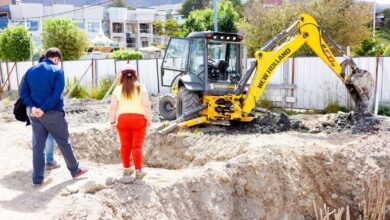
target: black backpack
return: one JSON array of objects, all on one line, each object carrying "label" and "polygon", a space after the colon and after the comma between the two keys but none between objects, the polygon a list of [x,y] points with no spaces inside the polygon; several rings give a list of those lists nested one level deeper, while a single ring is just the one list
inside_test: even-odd
[{"label": "black backpack", "polygon": [[27,116],[27,111],[26,107],[27,107],[20,98],[15,102],[14,106],[13,113],[15,117],[18,121],[25,122],[26,122],[26,126],[30,125],[30,121],[28,115]]}]

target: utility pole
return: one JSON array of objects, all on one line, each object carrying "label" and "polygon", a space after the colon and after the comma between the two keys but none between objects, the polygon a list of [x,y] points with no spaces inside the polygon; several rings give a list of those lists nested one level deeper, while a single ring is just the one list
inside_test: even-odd
[{"label": "utility pole", "polygon": [[214,16],[214,31],[217,32],[218,32],[218,19],[217,4],[217,0],[213,0],[213,4]]},{"label": "utility pole", "polygon": [[375,43],[375,33],[376,29],[375,31],[376,16],[376,0],[374,0],[374,8],[373,6],[374,10],[373,8],[374,13],[373,26],[373,40]]},{"label": "utility pole", "polygon": [[29,39],[30,53],[30,59],[32,62],[33,58],[33,54],[32,41],[32,35],[33,34],[29,33],[30,37]]}]

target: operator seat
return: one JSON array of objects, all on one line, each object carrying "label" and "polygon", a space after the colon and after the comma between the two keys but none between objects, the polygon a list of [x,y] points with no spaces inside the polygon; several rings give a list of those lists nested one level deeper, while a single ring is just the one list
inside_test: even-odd
[{"label": "operator seat", "polygon": [[220,79],[223,80],[227,80],[228,78],[227,70],[228,66],[228,63],[227,62],[223,60],[219,60],[217,64],[216,65],[218,69],[220,75]]}]

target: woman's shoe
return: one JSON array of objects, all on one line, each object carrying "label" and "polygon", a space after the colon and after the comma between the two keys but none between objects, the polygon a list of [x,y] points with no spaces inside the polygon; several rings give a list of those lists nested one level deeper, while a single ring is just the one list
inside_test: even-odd
[{"label": "woman's shoe", "polygon": [[124,168],[123,173],[124,176],[132,175],[134,171],[135,170],[131,167],[127,168]]},{"label": "woman's shoe", "polygon": [[136,173],[135,178],[141,180],[147,173],[143,171],[140,169],[135,171]]}]

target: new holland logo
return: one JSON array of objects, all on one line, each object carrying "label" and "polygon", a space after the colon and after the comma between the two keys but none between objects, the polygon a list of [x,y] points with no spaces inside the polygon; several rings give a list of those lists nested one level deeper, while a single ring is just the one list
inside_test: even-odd
[{"label": "new holland logo", "polygon": [[259,85],[258,83],[258,88],[262,89],[265,84],[265,83],[275,69],[284,58],[289,54],[290,54],[291,50],[288,48],[287,48],[275,59],[267,69],[263,76],[260,80]]}]

